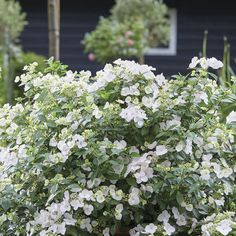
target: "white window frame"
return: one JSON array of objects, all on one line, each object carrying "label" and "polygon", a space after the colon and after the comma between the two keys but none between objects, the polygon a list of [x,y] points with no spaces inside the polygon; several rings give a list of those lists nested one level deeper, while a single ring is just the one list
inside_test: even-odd
[{"label": "white window frame", "polygon": [[170,37],[169,44],[167,48],[149,48],[145,53],[146,56],[155,56],[159,55],[168,56],[173,56],[177,54],[177,10],[175,9],[169,9],[170,21]]}]

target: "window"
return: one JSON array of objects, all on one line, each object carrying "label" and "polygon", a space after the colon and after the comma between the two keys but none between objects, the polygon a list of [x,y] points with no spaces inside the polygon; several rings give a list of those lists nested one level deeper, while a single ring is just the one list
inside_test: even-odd
[{"label": "window", "polygon": [[168,44],[167,47],[149,48],[145,55],[149,56],[161,55],[172,56],[176,55],[177,49],[177,13],[176,9],[171,9],[169,10],[170,22],[170,35],[169,46]]}]

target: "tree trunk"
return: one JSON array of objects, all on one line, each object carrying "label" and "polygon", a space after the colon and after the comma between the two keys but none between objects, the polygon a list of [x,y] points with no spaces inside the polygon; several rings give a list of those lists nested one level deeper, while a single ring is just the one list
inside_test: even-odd
[{"label": "tree trunk", "polygon": [[49,57],[53,57],[57,60],[59,60],[60,56],[60,0],[48,0],[48,22],[49,42]]}]

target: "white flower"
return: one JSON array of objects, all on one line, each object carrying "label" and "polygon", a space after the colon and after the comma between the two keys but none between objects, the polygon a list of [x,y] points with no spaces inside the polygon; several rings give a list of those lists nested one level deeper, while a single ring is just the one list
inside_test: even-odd
[{"label": "white flower", "polygon": [[153,106],[154,100],[152,97],[143,96],[142,99],[142,104],[147,107],[150,108]]},{"label": "white flower", "polygon": [[158,75],[157,74],[155,80],[159,86],[163,86],[167,81],[163,75],[163,73],[162,73]]},{"label": "white flower", "polygon": [[141,128],[143,125],[145,119],[146,121],[147,117],[145,111],[140,108],[137,106],[132,104],[128,104],[128,107],[122,110],[120,114],[121,118],[125,119],[128,122],[134,121],[137,128]]},{"label": "white flower", "polygon": [[137,188],[132,188],[131,193],[129,195],[128,202],[131,206],[134,205],[138,205],[140,202],[139,193],[139,189]]},{"label": "white flower", "polygon": [[121,89],[121,94],[122,96],[135,95],[137,96],[140,95],[140,91],[138,90],[138,86],[140,85],[136,84],[134,85],[133,85],[129,87],[125,87]]},{"label": "white flower", "polygon": [[69,153],[70,149],[68,145],[66,144],[65,140],[62,140],[58,142],[57,146],[58,148],[61,152],[63,156],[67,156]]},{"label": "white flower", "polygon": [[166,129],[170,129],[171,127],[171,130],[175,129],[176,127],[180,127],[181,125],[181,117],[174,115],[172,120],[168,120],[166,123]]},{"label": "white flower", "polygon": [[52,225],[49,229],[51,232],[58,234],[65,235],[66,229],[66,225],[64,221],[63,223],[57,224],[56,223]]},{"label": "white flower", "polygon": [[118,201],[120,201],[122,199],[123,195],[123,194],[122,190],[120,190],[116,191],[114,187],[113,189],[113,186],[116,187],[113,185],[110,186],[110,191],[109,192],[112,198]]},{"label": "white flower", "polygon": [[72,139],[76,144],[78,148],[83,148],[87,146],[87,142],[85,141],[84,137],[78,134],[77,134],[73,136]]},{"label": "white flower", "polygon": [[170,235],[175,232],[175,228],[168,223],[169,222],[164,222],[164,228],[168,236],[169,235]]},{"label": "white flower", "polygon": [[154,70],[156,69],[150,66],[145,65],[141,65],[133,61],[123,60],[119,59],[115,61],[114,60],[114,64],[118,65],[126,69],[132,73],[134,75],[144,74],[144,75],[148,77],[149,76],[153,76],[152,70]]},{"label": "white flower", "polygon": [[207,69],[208,67],[208,62],[206,58],[200,58],[200,64],[203,69]]},{"label": "white flower", "polygon": [[147,167],[141,166],[140,170],[141,171],[134,174],[134,175],[138,184],[142,183],[143,182],[147,182],[148,180],[149,179],[153,177],[153,172],[154,172],[152,168],[151,167]]},{"label": "white flower", "polygon": [[222,234],[223,235],[228,235],[230,231],[231,232],[232,230],[231,224],[232,226],[232,224],[230,220],[223,220],[217,225],[216,230]]},{"label": "white flower", "polygon": [[187,224],[187,223],[186,219],[184,215],[179,215],[177,218],[176,224],[180,226],[183,226]]},{"label": "white flower", "polygon": [[119,204],[117,205],[115,210],[119,212],[122,212],[123,210],[123,204]]},{"label": "white flower", "polygon": [[164,210],[160,215],[159,213],[157,220],[161,222],[168,222],[170,217],[170,215],[167,210]]},{"label": "white flower", "polygon": [[151,162],[150,158],[148,158],[148,154],[147,153],[142,156],[138,158],[133,158],[131,162],[131,163],[128,164],[127,170],[125,174],[126,177],[130,172],[135,173],[134,175],[138,184],[143,182],[147,182],[148,180],[149,179],[153,177],[153,170],[149,165]]},{"label": "white flower", "polygon": [[100,119],[103,115],[102,112],[97,108],[99,107],[95,107],[92,113],[92,114],[96,119]]},{"label": "white flower", "polygon": [[110,229],[108,227],[104,229],[103,232],[103,236],[110,236]]},{"label": "white flower", "polygon": [[93,206],[89,204],[85,204],[83,208],[85,214],[87,215],[91,215],[91,214],[94,209],[94,207]]},{"label": "white flower", "polygon": [[78,208],[82,208],[84,205],[84,203],[82,199],[78,197],[70,201],[71,206],[75,209],[73,210],[77,210]]},{"label": "white flower", "polygon": [[199,61],[198,57],[193,57],[190,64],[189,63],[189,68],[192,69],[196,67],[199,62]]},{"label": "white flower", "polygon": [[55,137],[51,138],[49,142],[49,146],[54,147],[58,146],[57,145],[57,142],[55,138],[53,138]]},{"label": "white flower", "polygon": [[205,101],[204,102],[207,106],[208,102],[208,96],[205,92],[201,91],[198,92],[194,94],[195,100],[194,100],[197,104],[201,102],[201,101]]},{"label": "white flower", "polygon": [[186,154],[192,154],[192,139],[188,137],[186,141],[186,145],[184,151]]},{"label": "white flower", "polygon": [[87,219],[82,219],[80,223],[80,228],[83,229],[87,229],[87,231],[91,233],[92,231],[91,221],[90,218],[85,218]]},{"label": "white flower", "polygon": [[230,112],[230,113],[226,118],[226,123],[229,124],[233,122],[236,122],[236,111],[234,111]]},{"label": "white flower", "polygon": [[156,232],[157,228],[157,226],[152,223],[148,224],[145,228],[143,233],[146,234],[152,235]]},{"label": "white flower", "polygon": [[81,190],[83,191],[79,193],[79,197],[83,199],[86,199],[88,201],[92,199],[93,193],[91,190],[83,189],[85,190]]},{"label": "white flower", "polygon": [[122,214],[121,214],[123,210],[123,204],[118,204],[115,209],[115,217],[117,220],[121,220],[122,218]]},{"label": "white flower", "polygon": [[177,152],[179,152],[183,150],[185,145],[183,141],[179,141],[181,142],[178,142],[175,148]]},{"label": "white flower", "polygon": [[105,198],[102,191],[98,190],[96,193],[96,201],[99,203],[101,203],[105,201]]},{"label": "white flower", "polygon": [[208,162],[212,159],[212,154],[206,154],[202,156],[203,161]]},{"label": "white flower", "polygon": [[114,143],[114,148],[122,150],[123,148],[124,150],[127,145],[126,141],[122,140],[120,141],[116,140]]},{"label": "white flower", "polygon": [[223,63],[215,58],[213,57],[208,59],[207,58],[207,62],[208,66],[214,69],[218,69],[222,67],[223,67]]},{"label": "white flower", "polygon": [[205,180],[209,180],[210,178],[210,171],[208,169],[204,169],[200,171],[201,177],[201,179]]},{"label": "white flower", "polygon": [[132,229],[130,230],[129,231],[130,236],[139,236],[142,234],[140,233],[144,231],[144,229],[140,224],[138,225]]},{"label": "white flower", "polygon": [[73,218],[71,214],[67,213],[65,213],[64,216],[65,217],[63,221],[64,221],[66,225],[75,225],[76,222],[78,222],[74,219]]},{"label": "white flower", "polygon": [[159,145],[155,147],[157,148],[156,149],[155,153],[159,156],[166,154],[168,151],[165,145]]}]

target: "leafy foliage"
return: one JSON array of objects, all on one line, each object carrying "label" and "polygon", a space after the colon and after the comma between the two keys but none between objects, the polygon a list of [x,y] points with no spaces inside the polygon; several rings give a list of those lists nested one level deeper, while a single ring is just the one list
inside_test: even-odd
[{"label": "leafy foliage", "polygon": [[149,47],[156,47],[162,44],[167,44],[169,40],[169,29],[170,25],[169,21],[167,17],[168,13],[167,11],[167,7],[162,1],[152,0],[116,0],[116,4],[114,6],[111,10],[112,16],[119,22],[123,22],[130,21],[134,22],[137,20],[143,20],[145,27],[148,31],[147,38]]},{"label": "leafy foliage", "polygon": [[26,23],[25,19],[26,15],[21,11],[21,7],[19,3],[13,0],[0,0],[0,45],[2,45],[4,35],[4,31],[7,29],[9,31],[10,37],[13,41],[17,39],[20,35],[23,30]]},{"label": "leafy foliage", "polygon": [[85,51],[89,53],[89,60],[96,60],[103,63],[119,58],[130,58],[134,57],[139,58],[143,55],[146,49],[150,47],[155,47],[168,42],[169,38],[169,21],[167,15],[167,9],[166,5],[159,1],[153,0],[141,1],[143,0],[117,0],[115,5],[111,10],[111,15],[107,18],[101,18],[96,28],[91,32],[86,34],[83,43],[85,46]]},{"label": "leafy foliage", "polygon": [[[14,80],[16,76],[18,76],[22,74],[23,72],[23,67],[28,64],[35,62],[37,62],[38,66],[38,71],[42,71],[43,72],[46,68],[46,67],[45,63],[46,59],[44,56],[36,54],[32,52],[22,52],[16,57],[18,58],[12,58],[10,62],[9,66],[12,70],[11,77],[8,79],[13,80]],[[6,97],[6,90],[4,82],[0,77],[0,105],[2,105],[6,103],[7,102]],[[23,89],[18,86],[20,85],[15,83],[14,86],[14,95],[15,99],[21,97],[23,97]]]},{"label": "leafy foliage", "polygon": [[25,102],[13,106],[5,105],[0,111],[0,231],[4,236],[19,235],[101,235],[105,236],[112,235],[122,226],[130,227],[130,235],[154,235],[158,236],[173,235],[232,235],[236,233],[235,205],[236,149],[236,112],[230,114],[224,122],[221,118],[220,105],[231,91],[221,87],[210,77],[214,75],[208,72],[208,68],[219,68],[223,64],[214,58],[194,58],[189,66],[192,70],[187,76],[177,75],[167,81],[163,75],[154,75],[154,68],[131,61],[116,60],[113,65],[108,64],[92,78],[89,71],[74,72],[70,71],[65,72],[65,66],[50,60],[48,69],[43,73],[37,71],[36,62],[25,67],[25,73],[16,79],[24,88],[26,97]]},{"label": "leafy foliage", "polygon": [[89,52],[93,52],[97,60],[102,63],[121,57],[129,58],[132,57],[139,57],[142,55],[143,51],[147,46],[147,42],[144,36],[148,34],[142,21],[138,20],[134,22],[128,22],[120,23],[120,22],[104,18],[101,18],[98,25],[95,30],[85,36],[84,42],[85,46],[85,51]]}]

